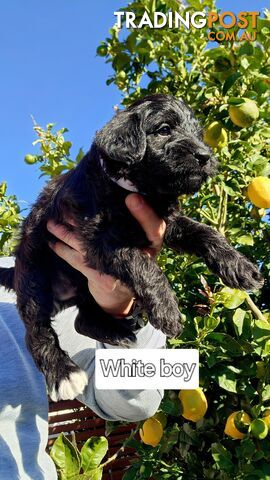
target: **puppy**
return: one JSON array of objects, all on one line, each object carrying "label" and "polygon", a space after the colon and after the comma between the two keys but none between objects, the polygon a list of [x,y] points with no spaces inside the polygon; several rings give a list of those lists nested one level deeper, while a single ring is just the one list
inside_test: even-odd
[{"label": "puppy", "polygon": [[171,337],[181,332],[180,315],[177,302],[166,278],[154,261],[141,251],[150,244],[144,232],[125,206],[125,197],[132,191],[139,192],[167,224],[165,244],[178,252],[187,252],[201,257],[210,269],[220,277],[229,287],[244,289],[259,288],[262,284],[262,278],[256,267],[227,243],[226,239],[214,230],[187,217],[178,209],[178,195],[196,193],[207,178],[215,172],[216,162],[210,149],[203,143],[201,127],[191,111],[183,101],[166,95],[154,95],[135,102],[127,109],[119,113],[97,133],[91,148],[75,169],[51,181],[41,194],[23,224],[21,238],[15,253],[16,258],[15,269],[0,269],[0,283],[16,291],[18,310],[26,327],[26,343],[38,367],[45,375],[49,392],[53,400],[73,398],[82,392],[87,382],[86,374],[76,366],[60,347],[57,336],[52,327],[51,320],[56,313],[67,306],[76,305],[79,311],[74,326],[79,333],[110,344],[118,345],[135,340],[135,335],[127,321],[114,319],[99,307],[89,292],[86,278],[58,257],[48,246],[48,241],[54,240],[45,227],[49,219],[65,224],[65,218],[72,218],[77,226],[74,230],[85,251],[85,261],[88,266],[118,279],[130,288],[139,303],[147,314],[151,324]]}]

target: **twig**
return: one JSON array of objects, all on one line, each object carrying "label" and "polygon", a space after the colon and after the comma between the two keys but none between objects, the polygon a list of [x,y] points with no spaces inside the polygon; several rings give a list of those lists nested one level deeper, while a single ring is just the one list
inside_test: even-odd
[{"label": "twig", "polygon": [[216,222],[213,218],[212,218],[205,212],[202,210],[201,209],[200,214],[206,218],[209,222],[210,223],[216,226],[218,226],[217,220]]},{"label": "twig", "polygon": [[249,295],[248,294],[245,300],[247,304],[251,310],[254,314],[256,318],[260,320],[264,320],[265,322],[265,318],[264,316],[257,306],[255,304]]},{"label": "twig", "polygon": [[123,442],[122,446],[118,449],[116,453],[110,457],[107,461],[102,464],[100,464],[98,468],[103,468],[116,459],[121,452],[123,452],[127,444],[135,435],[138,431],[141,425],[141,423],[139,423],[135,429],[131,431],[131,432],[128,438]]}]

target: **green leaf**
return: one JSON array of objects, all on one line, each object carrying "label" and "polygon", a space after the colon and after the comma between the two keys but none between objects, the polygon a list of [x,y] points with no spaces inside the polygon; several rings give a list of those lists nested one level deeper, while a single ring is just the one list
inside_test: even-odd
[{"label": "green leaf", "polygon": [[237,456],[239,459],[244,458],[251,458],[256,451],[256,447],[253,442],[250,438],[245,438],[241,441],[241,445],[240,446],[236,448],[236,452]]},{"label": "green leaf", "polygon": [[270,136],[270,128],[265,128],[267,127],[260,129],[260,136],[261,134],[264,138],[268,138],[269,140]]},{"label": "green leaf", "polygon": [[217,328],[220,322],[220,318],[211,316],[208,316],[204,318],[204,328],[205,330],[210,332]]},{"label": "green leaf", "polygon": [[237,193],[232,187],[225,185],[224,184],[224,188],[223,186],[225,192],[229,195],[232,196],[236,196],[237,194]]},{"label": "green leaf", "polygon": [[227,95],[226,94],[228,91],[235,83],[241,76],[241,74],[240,72],[236,72],[229,76],[226,80],[223,87],[223,95]]},{"label": "green leaf", "polygon": [[72,142],[68,141],[65,141],[62,146],[63,149],[66,154],[69,155],[70,148],[72,147]]},{"label": "green leaf", "polygon": [[182,411],[182,408],[180,400],[179,401],[178,397],[172,400],[167,397],[168,398],[164,398],[162,402],[160,407],[163,412],[170,415],[175,416],[180,416]]},{"label": "green leaf", "polygon": [[100,465],[101,461],[106,454],[108,450],[108,440],[104,437],[97,437],[93,436],[86,441],[82,448],[81,453],[82,467],[85,473],[87,473],[91,470],[96,469]]},{"label": "green leaf", "polygon": [[254,51],[254,48],[252,44],[248,42],[244,42],[240,47],[238,51],[238,55],[240,56],[242,55],[246,55],[250,56],[253,55]]},{"label": "green leaf", "polygon": [[216,342],[226,351],[230,352],[231,355],[238,356],[242,355],[243,351],[241,346],[233,337],[228,334],[219,332],[213,332],[209,334],[206,337],[209,341]]},{"label": "green leaf", "polygon": [[217,465],[218,469],[226,472],[231,473],[234,471],[234,465],[232,461],[232,456],[231,454],[222,444],[218,443],[213,443],[211,447],[211,450],[212,456]]},{"label": "green leaf", "polygon": [[116,430],[121,424],[121,423],[116,421],[112,421],[106,420],[105,423],[105,434],[107,438],[114,430]]},{"label": "green leaf", "polygon": [[119,53],[114,59],[112,63],[113,67],[116,71],[121,71],[125,65],[129,64],[130,60],[130,56],[125,53]]},{"label": "green leaf", "polygon": [[[90,476],[87,476],[87,480],[102,480],[103,473],[103,469],[101,468],[96,468],[98,469],[90,470],[86,473]],[[82,477],[83,479],[86,477]]]},{"label": "green leaf", "polygon": [[268,340],[270,339],[270,324],[265,320],[255,320],[254,324],[253,333],[254,338],[257,342],[258,344],[263,343]]},{"label": "green leaf", "polygon": [[80,148],[75,160],[76,163],[79,163],[84,156],[84,150],[83,152],[82,148]]},{"label": "green leaf", "polygon": [[249,60],[245,57],[240,60],[241,66],[245,69],[243,70],[247,70],[250,65],[250,64]]},{"label": "green leaf", "polygon": [[227,367],[225,366],[219,366],[217,370],[217,372],[215,372],[213,376],[218,385],[225,390],[230,392],[237,393],[237,381],[236,374]]},{"label": "green leaf", "polygon": [[244,245],[248,245],[253,246],[254,244],[254,239],[252,235],[248,234],[244,235],[243,235],[237,238],[237,243]]},{"label": "green leaf", "polygon": [[241,308],[237,308],[233,316],[233,322],[236,333],[239,336],[241,336],[243,331],[244,320],[246,315],[246,311],[242,310]]},{"label": "green leaf", "polygon": [[247,297],[247,292],[235,289],[232,289],[228,287],[226,287],[222,289],[220,293],[225,294],[225,299],[223,303],[226,308],[231,309],[235,309],[241,305],[245,300]]},{"label": "green leaf", "polygon": [[184,423],[183,425],[183,429],[180,432],[179,439],[181,443],[186,443],[190,445],[198,445],[200,441],[197,431],[188,423]]},{"label": "green leaf", "polygon": [[80,459],[78,450],[74,446],[64,435],[65,434],[61,433],[54,443],[50,452],[51,457],[60,471],[61,475],[61,480],[68,480],[75,476],[79,474],[80,470]]},{"label": "green leaf", "polygon": [[138,470],[140,468],[133,466],[126,471],[122,479],[123,480],[135,480],[137,476]]},{"label": "green leaf", "polygon": [[269,400],[270,400],[270,385],[266,385],[263,390],[262,393],[262,398],[263,402],[265,402]]},{"label": "green leaf", "polygon": [[162,454],[165,453],[169,453],[172,449],[174,445],[178,442],[180,429],[177,423],[175,423],[171,428],[167,428],[165,431],[161,441],[160,453]]},{"label": "green leaf", "polygon": [[236,105],[240,104],[245,103],[245,100],[241,98],[237,97],[230,97],[228,100],[228,104],[232,105]]}]

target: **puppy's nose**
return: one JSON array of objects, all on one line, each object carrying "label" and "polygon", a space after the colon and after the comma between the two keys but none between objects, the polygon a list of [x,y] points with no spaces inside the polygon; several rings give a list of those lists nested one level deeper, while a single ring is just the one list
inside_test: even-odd
[{"label": "puppy's nose", "polygon": [[194,155],[196,159],[200,165],[200,166],[204,166],[206,164],[210,157],[210,155],[209,153],[204,151],[200,151],[200,152],[195,153],[195,155]]}]

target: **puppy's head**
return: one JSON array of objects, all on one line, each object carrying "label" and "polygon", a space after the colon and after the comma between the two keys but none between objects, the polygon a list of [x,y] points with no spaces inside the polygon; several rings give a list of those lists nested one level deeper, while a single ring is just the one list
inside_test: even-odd
[{"label": "puppy's head", "polygon": [[132,182],[139,192],[151,195],[162,194],[181,194],[196,193],[206,179],[215,172],[216,161],[210,148],[203,143],[202,136],[202,129],[191,110],[183,101],[167,95],[158,94],[146,97],[134,103],[127,109],[119,113],[101,130],[97,134],[95,142],[105,163],[108,174],[115,179],[124,178]]}]

